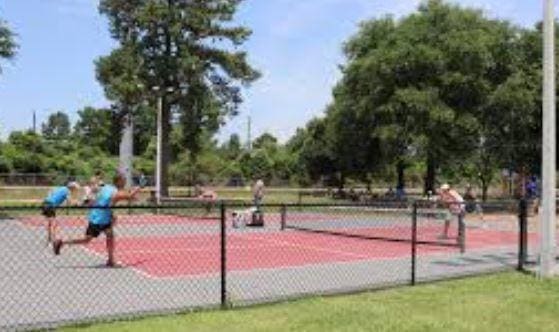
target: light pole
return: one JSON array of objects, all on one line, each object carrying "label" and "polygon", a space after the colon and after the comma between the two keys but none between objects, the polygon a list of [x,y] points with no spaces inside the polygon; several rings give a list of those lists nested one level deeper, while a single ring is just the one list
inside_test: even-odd
[{"label": "light pole", "polygon": [[164,120],[163,113],[163,98],[165,97],[164,93],[170,93],[174,92],[174,88],[170,87],[164,90],[158,86],[152,87],[152,89],[158,97],[157,98],[157,141],[156,164],[156,175],[155,173],[156,181],[155,198],[158,205],[161,203],[162,194],[161,196],[162,189],[163,171],[163,125]]},{"label": "light pole", "polygon": [[155,191],[155,196],[156,204],[160,205],[161,201],[162,175],[162,156],[163,142],[162,138],[163,128],[163,96],[158,86],[151,88],[157,95],[157,119],[156,158]]},{"label": "light pole", "polygon": [[544,12],[543,35],[544,48],[543,71],[543,135],[542,164],[542,213],[540,223],[540,268],[539,273],[540,277],[545,278],[552,276],[555,268],[556,226],[556,153],[555,92],[556,85],[555,76],[555,45],[554,0],[544,0]]},{"label": "light pole", "polygon": [[119,150],[119,157],[120,169],[126,179],[127,187],[133,186],[133,174],[132,176],[133,168],[134,132],[133,116],[131,112],[126,112],[122,124],[122,129],[121,140]]}]

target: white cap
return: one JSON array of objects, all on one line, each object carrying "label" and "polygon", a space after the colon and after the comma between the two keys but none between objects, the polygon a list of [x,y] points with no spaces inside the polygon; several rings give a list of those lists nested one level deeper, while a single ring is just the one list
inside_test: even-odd
[{"label": "white cap", "polygon": [[443,191],[446,191],[450,190],[450,185],[446,183],[442,185],[440,189]]},{"label": "white cap", "polygon": [[72,188],[79,189],[80,187],[79,183],[75,181],[72,181],[67,184],[68,189],[69,188]]}]

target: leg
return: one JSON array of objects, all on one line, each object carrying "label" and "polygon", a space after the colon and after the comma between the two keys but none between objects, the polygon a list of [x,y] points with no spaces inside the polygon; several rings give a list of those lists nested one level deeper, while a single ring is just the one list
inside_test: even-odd
[{"label": "leg", "polygon": [[444,223],[443,234],[439,237],[443,239],[448,239],[449,237],[449,231],[451,219],[451,213],[448,211],[446,211],[444,215]]},{"label": "leg", "polygon": [[62,247],[66,245],[84,245],[88,243],[99,235],[101,231],[98,225],[89,224],[86,230],[84,237],[80,238],[63,241],[61,240],[57,240],[53,242],[53,248],[55,255],[59,255]]},{"label": "leg", "polygon": [[51,227],[53,220],[52,222],[52,218],[48,217],[47,218],[46,230],[47,236],[47,245],[52,242],[52,227]]},{"label": "leg", "polygon": [[464,213],[461,213],[457,215],[458,223],[458,244],[462,253],[466,252],[465,251],[465,230],[464,217]]},{"label": "leg", "polygon": [[52,218],[49,218],[48,221],[48,228],[49,226],[48,232],[48,236],[49,242],[53,242],[56,240],[57,236],[56,237],[57,229],[57,225],[56,221]]},{"label": "leg", "polygon": [[106,240],[106,244],[108,255],[108,257],[107,266],[111,267],[115,265],[114,255],[115,243],[113,228],[112,226],[105,230]]},{"label": "leg", "polygon": [[84,245],[90,242],[96,236],[94,236],[90,234],[86,234],[85,236],[81,238],[63,241],[64,240],[55,240],[53,243],[53,248],[55,255],[59,255],[62,247],[65,245]]},{"label": "leg", "polygon": [[483,212],[483,209],[481,205],[482,204],[476,203],[476,211],[477,213],[480,217],[482,224],[483,225],[485,225],[485,220]]}]

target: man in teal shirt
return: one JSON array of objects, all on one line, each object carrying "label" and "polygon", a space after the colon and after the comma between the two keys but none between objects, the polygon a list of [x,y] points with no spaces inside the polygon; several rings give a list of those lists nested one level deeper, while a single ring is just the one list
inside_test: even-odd
[{"label": "man in teal shirt", "polygon": [[113,228],[117,219],[110,208],[120,201],[128,200],[132,200],[140,190],[140,187],[130,191],[124,189],[126,182],[125,178],[120,174],[115,176],[113,181],[114,185],[104,185],[98,192],[94,203],[88,214],[88,225],[84,237],[77,239],[63,241],[59,240],[55,241],[53,247],[55,255],[59,255],[62,247],[66,245],[83,245],[88,243],[93,239],[97,237],[103,232],[106,236],[106,243],[108,255],[107,266],[111,267],[115,265],[114,254],[114,235]]},{"label": "man in teal shirt", "polygon": [[42,213],[47,219],[47,243],[50,243],[54,241],[56,237],[56,231],[57,225],[55,221],[56,215],[56,209],[60,206],[72,196],[76,193],[79,188],[79,184],[74,181],[68,181],[64,186],[56,187],[51,190],[43,202],[42,209]]}]

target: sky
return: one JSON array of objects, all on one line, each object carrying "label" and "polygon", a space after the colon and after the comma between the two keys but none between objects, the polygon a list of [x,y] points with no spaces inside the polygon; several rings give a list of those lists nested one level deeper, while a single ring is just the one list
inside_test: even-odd
[{"label": "sky", "polygon": [[[345,62],[341,51],[343,43],[358,31],[359,22],[388,15],[400,17],[408,14],[416,9],[421,0],[244,0],[237,13],[236,22],[252,29],[254,33],[243,48],[248,52],[250,63],[264,75],[244,91],[244,102],[237,117],[230,119],[217,137],[222,140],[237,132],[244,140],[247,134],[247,118],[251,116],[253,138],[267,131],[285,142],[300,127],[313,117],[320,116],[330,101],[332,88],[340,77],[339,66]],[[87,106],[103,107],[110,105],[95,78],[94,59],[109,53],[116,44],[110,37],[106,20],[97,11],[98,0],[0,0],[0,15],[16,33],[19,45],[18,56],[12,61],[2,63],[3,72],[0,76],[0,137],[5,137],[10,131],[31,128],[32,114],[36,111],[39,124],[45,121],[49,114],[59,110],[66,111],[75,122],[77,110]],[[504,18],[523,26],[531,26],[542,17],[542,0],[453,0],[452,2],[482,9],[490,17]]]}]

